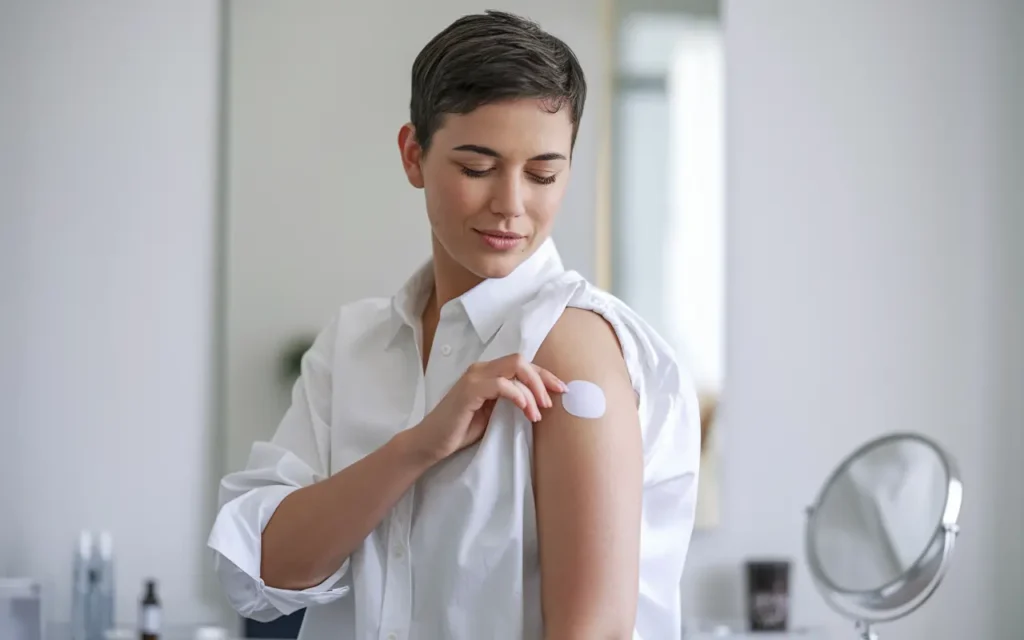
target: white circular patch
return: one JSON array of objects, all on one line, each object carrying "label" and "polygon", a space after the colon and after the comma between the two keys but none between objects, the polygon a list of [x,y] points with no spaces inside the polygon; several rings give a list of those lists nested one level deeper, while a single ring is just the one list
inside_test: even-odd
[{"label": "white circular patch", "polygon": [[568,390],[561,395],[563,408],[570,414],[580,418],[595,419],[604,415],[606,408],[606,400],[602,389],[594,383],[580,380],[567,382]]}]

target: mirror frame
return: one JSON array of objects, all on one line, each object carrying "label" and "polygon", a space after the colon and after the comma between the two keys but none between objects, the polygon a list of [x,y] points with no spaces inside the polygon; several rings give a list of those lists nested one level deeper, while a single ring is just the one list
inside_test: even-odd
[{"label": "mirror frame", "polygon": [[[926,602],[938,587],[946,573],[959,531],[958,520],[962,503],[963,485],[957,464],[936,442],[920,434],[905,432],[890,434],[867,442],[848,455],[827,478],[807,512],[805,531],[805,555],[815,585],[830,606],[840,614],[857,622],[866,639],[877,637],[870,628],[872,624],[892,621],[910,614]],[[825,574],[820,559],[815,552],[814,541],[818,509],[823,499],[840,475],[848,469],[853,462],[869,451],[893,442],[907,440],[915,441],[933,449],[943,465],[947,477],[945,503],[930,542],[919,558],[903,575],[876,589],[862,591],[845,589],[838,586]]]}]

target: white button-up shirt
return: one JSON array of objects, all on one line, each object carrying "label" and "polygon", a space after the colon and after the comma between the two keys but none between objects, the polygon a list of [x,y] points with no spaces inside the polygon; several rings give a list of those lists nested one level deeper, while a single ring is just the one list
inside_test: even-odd
[{"label": "white button-up shirt", "polygon": [[670,640],[681,636],[679,584],[693,526],[699,455],[699,420],[695,393],[666,344],[622,302],[590,285],[575,272],[565,271],[550,239],[507,278],[487,280],[442,308],[426,372],[420,356],[421,315],[434,280],[428,263],[390,300],[366,300],[343,306],[306,355],[291,406],[271,441],[254,444],[246,469],[227,475],[221,483],[220,510],[208,541],[229,600],[241,615],[264,622],[306,607],[301,640],[459,640],[543,638],[537,532],[531,473],[533,424],[510,402],[499,402],[481,441],[434,466],[418,480],[355,552],[324,583],[299,592],[273,588],[261,581],[261,534],[277,506],[291,492],[330,476],[379,448],[400,431],[420,423],[471,364],[519,352],[531,360],[564,308],[571,306],[591,310],[605,317],[617,334],[638,400],[644,457],[639,596],[634,638]]}]

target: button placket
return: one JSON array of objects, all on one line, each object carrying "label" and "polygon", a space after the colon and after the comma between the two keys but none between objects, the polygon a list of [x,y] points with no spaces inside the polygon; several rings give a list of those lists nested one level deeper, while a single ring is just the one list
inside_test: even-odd
[{"label": "button placket", "polygon": [[408,552],[409,545],[414,488],[409,490],[396,506],[393,512],[388,538],[391,553],[386,563],[386,569],[380,635],[381,640],[397,640],[408,636],[408,628],[411,619],[412,593],[411,559]]},{"label": "button placket", "polygon": [[460,316],[453,311],[442,317],[435,332],[433,353],[438,357],[430,357],[425,375],[426,397],[425,413],[429,413],[454,382],[453,377],[457,378],[463,371],[454,371],[459,365],[459,359],[462,355],[463,351],[457,351],[453,345],[464,338],[467,331],[467,326],[464,316]]}]

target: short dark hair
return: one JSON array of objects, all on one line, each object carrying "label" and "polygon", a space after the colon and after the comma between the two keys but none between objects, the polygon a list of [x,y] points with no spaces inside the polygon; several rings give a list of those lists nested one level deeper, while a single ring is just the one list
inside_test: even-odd
[{"label": "short dark hair", "polygon": [[550,112],[554,113],[567,106],[573,128],[571,141],[574,145],[586,97],[586,82],[582,68],[572,50],[561,40],[543,30],[531,20],[505,12],[489,11],[461,17],[432,39],[417,56],[412,68],[411,122],[415,128],[417,142],[426,152],[434,134],[441,125],[446,114],[466,114],[483,105],[509,99],[535,98],[544,100]]}]

